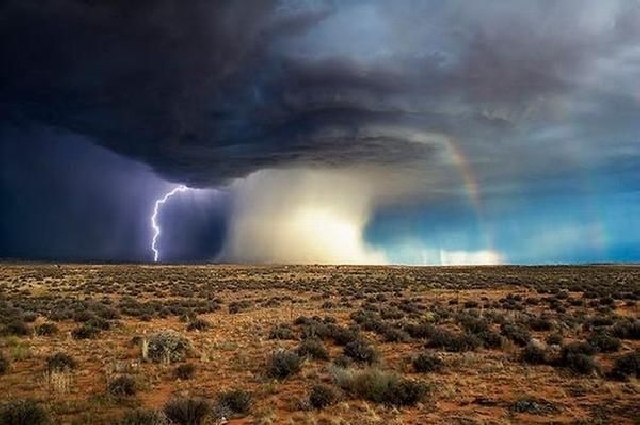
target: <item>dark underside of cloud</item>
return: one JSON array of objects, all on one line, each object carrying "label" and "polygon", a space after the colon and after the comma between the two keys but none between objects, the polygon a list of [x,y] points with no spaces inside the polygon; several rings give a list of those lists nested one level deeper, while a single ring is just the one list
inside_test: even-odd
[{"label": "dark underside of cloud", "polygon": [[[164,180],[196,187],[237,186],[240,207],[232,212],[231,237],[266,215],[277,216],[283,226],[293,220],[271,204],[290,205],[287,214],[313,204],[333,205],[331,220],[357,223],[356,238],[377,207],[405,203],[436,203],[439,198],[459,201],[460,193],[470,196],[477,209],[480,201],[521,192],[559,192],[596,175],[636,183],[640,166],[640,83],[640,1],[525,0],[484,2],[411,0],[389,1],[186,1],[0,0],[0,126],[26,134],[44,128],[86,140],[149,166]],[[250,246],[254,233],[244,235]],[[263,196],[285,191],[288,195]],[[300,224],[308,218],[296,216]],[[235,251],[247,250],[243,243]]]},{"label": "dark underside of cloud", "polygon": [[[50,1],[8,0],[0,5],[0,52],[4,62],[0,72],[0,107],[3,118],[15,125],[45,124],[83,135],[114,151],[144,161],[167,178],[197,186],[214,185],[261,169],[293,166],[340,167],[362,164],[388,166],[419,161],[424,165],[435,159],[442,146],[420,135],[443,135],[459,140],[470,156],[492,155],[506,144],[515,154],[528,150],[520,127],[555,123],[558,104],[588,82],[595,61],[609,57],[638,42],[640,22],[638,2],[628,1],[605,7],[598,2],[554,1],[494,3],[479,6],[456,2],[384,2],[166,1]],[[544,162],[531,164],[531,173],[546,172]]]}]

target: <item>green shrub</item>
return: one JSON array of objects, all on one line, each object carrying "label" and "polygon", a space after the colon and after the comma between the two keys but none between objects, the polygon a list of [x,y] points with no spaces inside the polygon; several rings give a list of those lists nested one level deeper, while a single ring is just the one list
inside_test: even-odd
[{"label": "green shrub", "polygon": [[74,358],[66,353],[62,352],[58,352],[46,358],[46,367],[48,371],[53,372],[59,372],[68,371],[76,368],[77,364]]},{"label": "green shrub", "polygon": [[5,325],[4,329],[4,333],[7,335],[22,336],[26,336],[31,334],[31,328],[22,320],[18,319],[14,319]]},{"label": "green shrub", "polygon": [[266,366],[266,373],[268,377],[281,380],[285,379],[295,374],[300,370],[302,361],[301,357],[294,352],[282,350],[273,354],[269,359]]},{"label": "green shrub", "polygon": [[443,363],[442,359],[436,356],[432,355],[428,353],[422,353],[417,356],[413,358],[411,362],[414,370],[417,372],[422,373],[438,371],[442,369]]},{"label": "green shrub", "polygon": [[344,368],[350,367],[354,364],[354,360],[350,357],[343,354],[341,354],[334,359],[332,363],[337,366]]},{"label": "green shrub", "polygon": [[153,410],[137,409],[126,413],[123,417],[118,423],[118,425],[169,425],[166,415],[162,412]]},{"label": "green shrub", "polygon": [[588,343],[598,351],[603,353],[607,353],[616,352],[620,350],[621,345],[621,341],[617,338],[610,335],[604,332],[599,332],[592,335],[587,339]]},{"label": "green shrub", "polygon": [[271,329],[268,336],[269,339],[288,340],[297,340],[298,338],[293,330],[290,325],[286,324],[280,324]]},{"label": "green shrub", "polygon": [[99,329],[88,324],[85,324],[75,329],[71,332],[73,338],[78,339],[91,339],[96,337],[100,333],[100,329]]},{"label": "green shrub", "polygon": [[481,340],[483,346],[487,348],[493,349],[497,349],[502,347],[503,341],[503,337],[498,333],[494,331],[489,330],[484,332],[482,332],[475,335]]},{"label": "green shrub", "polygon": [[507,338],[511,340],[517,345],[521,347],[525,347],[531,339],[531,335],[529,331],[515,324],[511,323],[503,323],[501,326],[501,334]]},{"label": "green shrub", "polygon": [[308,338],[303,340],[302,340],[299,346],[296,351],[299,356],[304,357],[308,357],[319,360],[329,360],[329,354],[327,350],[320,339],[314,338]]},{"label": "green shrub", "polygon": [[108,384],[107,390],[110,395],[117,397],[130,397],[136,395],[136,384],[135,380],[131,377],[127,376],[120,376]]},{"label": "green shrub", "polygon": [[523,350],[520,356],[521,362],[532,365],[545,365],[549,363],[549,356],[546,350],[534,344],[529,343]]},{"label": "green shrub", "polygon": [[338,346],[344,346],[350,342],[359,339],[359,334],[356,330],[352,329],[345,328],[338,326],[330,326],[330,333],[329,337],[333,340],[334,344]]},{"label": "green shrub", "polygon": [[196,368],[194,364],[190,363],[186,363],[178,366],[174,371],[174,375],[178,378],[182,380],[189,380],[195,377]]},{"label": "green shrub", "polygon": [[168,331],[166,332],[161,332],[153,335],[149,338],[148,351],[148,355],[151,360],[156,363],[166,362],[169,363],[181,362],[186,356],[190,349],[190,341],[176,332]]},{"label": "green shrub", "polygon": [[16,400],[0,406],[0,424],[5,425],[46,425],[50,423],[48,414],[38,403],[33,400]]},{"label": "green shrub", "polygon": [[357,363],[362,363],[366,364],[371,365],[377,362],[379,358],[379,354],[377,350],[370,343],[363,339],[357,339],[346,344],[343,351],[343,354],[353,359]]},{"label": "green shrub", "polygon": [[404,326],[405,331],[413,338],[417,338],[422,339],[430,338],[437,330],[437,329],[432,323],[422,323],[409,323]]},{"label": "green shrub", "polygon": [[528,324],[530,329],[537,332],[547,332],[552,330],[554,326],[552,321],[550,319],[543,317],[537,317],[530,320]]},{"label": "green shrub", "polygon": [[187,331],[204,331],[209,329],[212,327],[211,323],[203,319],[197,318],[189,323],[187,326]]},{"label": "green shrub", "polygon": [[386,342],[407,342],[411,340],[411,337],[406,331],[392,327],[387,327],[380,333]]},{"label": "green shrub", "polygon": [[626,354],[616,358],[614,362],[614,366],[612,372],[613,377],[620,380],[626,380],[630,377],[640,378],[640,353],[639,349],[634,351]]},{"label": "green shrub", "polygon": [[310,405],[314,408],[320,410],[335,403],[339,398],[336,390],[329,386],[323,385],[321,384],[313,386],[309,393],[308,398]]},{"label": "green shrub", "polygon": [[190,398],[180,398],[168,401],[164,407],[164,413],[171,423],[178,425],[202,425],[209,414],[210,414],[212,409],[210,404],[206,400]]},{"label": "green shrub", "polygon": [[1,353],[0,354],[0,375],[7,373],[10,367],[10,363],[8,359]]},{"label": "green shrub", "polygon": [[217,397],[218,406],[219,405],[229,410],[232,414],[239,415],[245,415],[249,413],[252,401],[252,396],[250,392],[242,389],[232,389],[226,391],[220,392]]},{"label": "green shrub", "polygon": [[640,339],[640,320],[636,319],[622,319],[615,322],[612,328],[612,335],[618,338],[623,339],[627,339],[636,340]]},{"label": "green shrub", "polygon": [[593,355],[595,350],[589,344],[582,342],[576,342],[566,346],[562,349],[558,363],[559,366],[564,367],[576,373],[583,374],[588,374],[599,370],[599,366],[591,356]]},{"label": "green shrub", "polygon": [[460,325],[466,332],[476,334],[480,334],[489,331],[489,323],[486,319],[478,318],[470,316],[465,316],[460,319]]},{"label": "green shrub", "polygon": [[427,348],[437,348],[452,352],[461,352],[472,351],[478,348],[482,345],[482,341],[476,336],[472,334],[458,334],[445,330],[437,329],[430,337],[426,345]]},{"label": "green shrub", "polygon": [[51,323],[49,322],[47,323],[43,323],[36,327],[36,334],[40,336],[48,336],[53,335],[58,333],[58,329],[55,323]]},{"label": "green shrub", "polygon": [[558,333],[556,333],[548,336],[546,340],[547,345],[551,346],[555,345],[558,346],[562,346],[564,339],[562,335]]},{"label": "green shrub", "polygon": [[381,403],[398,406],[413,405],[421,401],[426,395],[428,391],[428,387],[422,383],[401,378],[394,373],[390,372],[382,371],[378,369],[368,369],[361,371],[349,374],[340,382],[342,388],[354,397],[377,403]]}]

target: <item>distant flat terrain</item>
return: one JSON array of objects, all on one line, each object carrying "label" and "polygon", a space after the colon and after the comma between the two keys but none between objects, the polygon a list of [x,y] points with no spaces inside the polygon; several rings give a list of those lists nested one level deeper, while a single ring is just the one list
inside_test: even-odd
[{"label": "distant flat terrain", "polygon": [[[0,403],[5,411],[21,400],[32,399],[55,424],[161,423],[163,415],[175,415],[175,403],[201,402],[204,423],[216,424],[223,415],[233,424],[491,424],[531,423],[632,424],[640,422],[638,367],[640,360],[640,268],[635,266],[525,267],[447,267],[87,265],[0,264]],[[156,422],[127,422],[136,408],[139,415],[157,413]]]}]

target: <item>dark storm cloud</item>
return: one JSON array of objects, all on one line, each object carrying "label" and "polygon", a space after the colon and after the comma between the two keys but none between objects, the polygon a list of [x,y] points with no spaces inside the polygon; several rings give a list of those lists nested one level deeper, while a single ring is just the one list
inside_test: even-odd
[{"label": "dark storm cloud", "polygon": [[[443,145],[429,139],[432,134],[455,138],[474,164],[479,180],[505,179],[505,173],[548,174],[554,153],[542,153],[531,137],[540,129],[562,125],[564,133],[578,134],[583,122],[597,123],[603,115],[591,110],[570,113],[598,98],[594,81],[614,76],[609,72],[619,61],[631,61],[626,75],[616,75],[612,96],[627,96],[638,86],[627,77],[638,69],[637,54],[640,7],[638,1],[592,2],[573,1],[457,2],[405,1],[391,2],[149,1],[16,0],[3,2],[0,11],[0,55],[3,59],[0,90],[2,116],[17,126],[36,121],[85,135],[114,151],[146,162],[167,178],[193,185],[217,184],[264,168],[345,166],[367,164],[390,166],[412,163],[435,169]],[[529,158],[527,167],[497,167],[507,156]],[[640,109],[636,98],[628,115]]]}]

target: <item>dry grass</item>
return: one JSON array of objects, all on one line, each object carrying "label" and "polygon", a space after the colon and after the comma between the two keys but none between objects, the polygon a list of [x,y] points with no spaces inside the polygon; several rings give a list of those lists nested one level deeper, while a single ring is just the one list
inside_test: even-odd
[{"label": "dry grass", "polygon": [[[424,348],[428,337],[413,337],[405,341],[388,342],[390,329],[405,329],[407,324],[427,323],[460,335],[465,332],[464,319],[486,320],[491,331],[500,332],[500,320],[526,325],[534,317],[551,320],[553,331],[529,331],[530,336],[543,342],[550,333],[561,332],[566,342],[586,340],[598,328],[610,332],[615,325],[597,320],[639,320],[637,300],[640,296],[640,268],[614,266],[534,268],[500,267],[474,268],[327,267],[146,266],[0,265],[0,331],[12,320],[35,316],[35,322],[27,321],[29,330],[44,322],[55,322],[59,332],[49,336],[5,335],[0,341],[0,351],[10,361],[9,370],[0,376],[0,392],[6,400],[34,398],[47,408],[56,423],[108,424],[136,407],[160,409],[168,400],[185,396],[214,401],[220,391],[241,388],[253,393],[249,415],[232,419],[234,424],[348,424],[599,423],[631,424],[638,420],[640,411],[634,401],[640,397],[640,386],[633,376],[625,383],[605,378],[616,357],[640,348],[639,339],[623,338],[620,352],[594,354],[601,372],[580,376],[553,365],[529,366],[518,361],[522,347],[505,338],[499,348],[460,352]],[[430,392],[418,405],[402,407],[366,402],[342,393],[342,400],[322,411],[309,410],[306,396],[313,386],[320,383],[337,387],[331,378],[332,362],[341,356],[344,348],[329,336],[319,335],[330,355],[330,361],[304,359],[300,372],[278,383],[265,375],[265,366],[271,355],[279,350],[296,350],[305,332],[324,332],[321,325],[294,324],[300,316],[326,318],[337,327],[360,327],[360,336],[372,344],[381,355],[375,367],[429,384]],[[196,365],[194,379],[177,380],[174,363],[142,361],[142,348],[150,336],[161,331],[174,331],[191,340],[191,350],[184,361]],[[410,357],[425,351],[442,357],[442,370],[423,374],[413,372]],[[45,369],[45,359],[55,352],[66,352],[78,362],[76,370],[48,373]],[[107,386],[120,376],[132,376],[136,383],[136,395],[125,399],[108,396]],[[532,399],[551,404],[554,411],[525,413],[512,409],[515,402]],[[71,332],[87,322],[103,328],[93,339],[75,339]],[[268,338],[278,324],[289,324],[298,340]],[[188,324],[197,318],[212,323],[209,329],[187,331]]]}]

